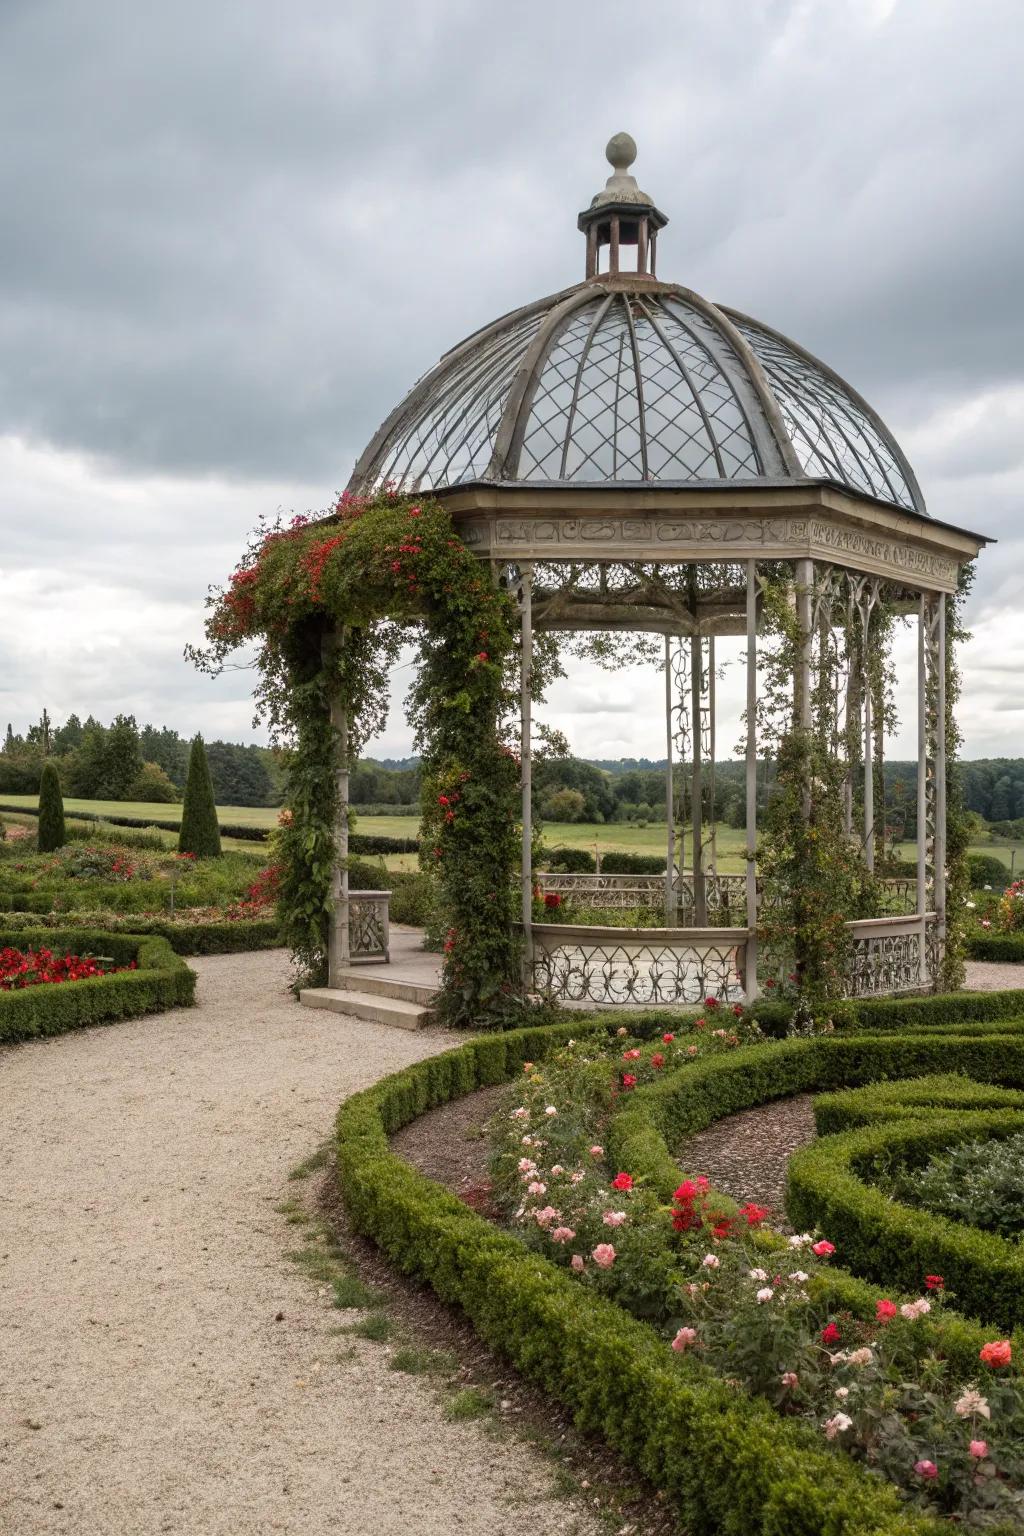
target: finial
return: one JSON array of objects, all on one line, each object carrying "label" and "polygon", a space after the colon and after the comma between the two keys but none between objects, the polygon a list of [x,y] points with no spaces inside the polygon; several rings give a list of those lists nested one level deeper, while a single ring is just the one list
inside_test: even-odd
[{"label": "finial", "polygon": [[637,246],[637,275],[647,276],[650,256],[650,276],[654,276],[654,245],[657,232],[667,221],[647,194],[641,190],[629,169],[637,157],[637,146],[630,133],[618,132],[609,139],[604,153],[613,170],[603,189],[592,198],[589,209],[579,215],[578,225],[587,235],[587,256],[586,273],[588,280],[598,274],[600,248],[609,245],[609,273],[616,276],[619,271],[619,243]]},{"label": "finial", "polygon": [[625,172],[636,159],[638,154],[636,142],[629,133],[621,132],[616,134],[609,140],[605,151],[607,160],[617,172]]}]

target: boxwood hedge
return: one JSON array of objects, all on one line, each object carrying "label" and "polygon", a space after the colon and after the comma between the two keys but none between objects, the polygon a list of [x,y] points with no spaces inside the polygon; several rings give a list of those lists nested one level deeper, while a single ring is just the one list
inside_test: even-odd
[{"label": "boxwood hedge", "polygon": [[0,1043],[10,1043],[115,1021],[194,1002],[195,974],[172,950],[166,939],[95,930],[42,928],[33,930],[0,930],[0,948],[48,948],[57,952],[106,956],[119,966],[136,960],[138,969],[80,981],[38,986],[0,993]]},{"label": "boxwood hedge", "polygon": [[430,1284],[442,1299],[463,1309],[487,1343],[569,1407],[581,1428],[599,1433],[673,1499],[691,1536],[937,1536],[945,1524],[910,1512],[891,1487],[824,1443],[806,1427],[777,1416],[767,1403],[738,1393],[692,1355],[674,1356],[652,1328],[580,1286],[564,1271],[537,1256],[391,1153],[387,1135],[430,1108],[518,1073],[524,1060],[534,1059],[581,1029],[578,1022],[484,1037],[397,1073],[344,1103],[335,1124],[340,1188],[357,1230],[373,1238],[401,1269]]},{"label": "boxwood hedge", "polygon": [[825,1229],[852,1269],[886,1283],[918,1287],[926,1271],[938,1271],[961,1303],[1002,1328],[1013,1328],[1024,1322],[1024,1249],[1014,1241],[896,1201],[869,1181],[880,1170],[893,1164],[920,1165],[936,1152],[964,1141],[1005,1137],[1021,1132],[1024,1120],[1018,1109],[931,1112],[864,1126],[819,1140],[795,1153],[788,1165],[787,1209],[795,1224]]}]

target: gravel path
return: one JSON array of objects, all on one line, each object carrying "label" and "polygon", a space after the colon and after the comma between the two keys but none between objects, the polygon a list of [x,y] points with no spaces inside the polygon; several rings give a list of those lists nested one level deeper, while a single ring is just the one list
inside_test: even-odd
[{"label": "gravel path", "polygon": [[297,1236],[274,1207],[290,1193],[287,1171],[327,1137],[339,1100],[383,1075],[452,1043],[440,1032],[412,1033],[299,1007],[286,995],[287,966],[281,951],[195,960],[201,1006],[0,1051],[0,1530],[7,1536],[144,1536],[165,1532],[191,1536],[422,1536],[500,1536],[518,1526],[527,1507],[532,1536],[588,1536],[597,1528],[579,1506],[552,1499],[552,1464],[521,1442],[495,1439],[480,1423],[448,1421],[425,1381],[387,1369],[388,1350],[357,1339],[355,1359],[341,1359],[350,1342],[331,1333],[345,1317],[284,1255]]},{"label": "gravel path", "polygon": [[971,991],[981,991],[1010,989],[1015,990],[1024,987],[1024,965],[1002,962],[990,962],[968,961],[966,965],[965,988]]}]

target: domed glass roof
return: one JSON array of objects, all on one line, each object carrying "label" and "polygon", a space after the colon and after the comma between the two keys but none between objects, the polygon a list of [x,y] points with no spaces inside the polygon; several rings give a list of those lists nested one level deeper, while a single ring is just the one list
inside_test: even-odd
[{"label": "domed glass roof", "polygon": [[[478,482],[571,485],[593,484],[707,486],[825,482],[921,515],[926,509],[913,472],[890,432],[862,398],[829,368],[771,328],[642,271],[634,274],[606,273],[505,316],[450,351],[418,382],[380,429],[357,464],[349,489],[364,494],[389,482],[406,493]],[[601,195],[579,222],[607,219],[608,193]],[[635,219],[642,193],[620,205]],[[651,207],[653,235],[666,220]],[[624,186],[620,176],[609,179],[609,189]]]}]

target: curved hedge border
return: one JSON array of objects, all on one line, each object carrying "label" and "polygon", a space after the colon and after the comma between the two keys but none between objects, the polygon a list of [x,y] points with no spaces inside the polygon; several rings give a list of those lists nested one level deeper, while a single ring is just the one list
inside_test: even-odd
[{"label": "curved hedge border", "polygon": [[401,1269],[429,1283],[442,1300],[460,1306],[489,1345],[572,1409],[579,1427],[599,1433],[677,1503],[690,1536],[719,1532],[754,1536],[949,1536],[946,1523],[911,1513],[891,1488],[805,1428],[776,1415],[766,1402],[739,1394],[691,1355],[675,1357],[655,1332],[498,1229],[390,1152],[387,1136],[428,1109],[508,1078],[582,1028],[577,1022],[483,1037],[397,1073],[342,1104],[335,1124],[340,1188],[356,1229],[375,1240]]},{"label": "curved hedge border", "polygon": [[814,1101],[815,1124],[819,1136],[832,1135],[864,1125],[928,1114],[932,1110],[959,1110],[1024,1109],[1024,1091],[978,1082],[966,1077],[945,1074],[907,1080],[888,1081],[819,1096]]},{"label": "curved hedge border", "polygon": [[173,1007],[190,1005],[194,1000],[196,974],[178,958],[165,939],[94,930],[45,928],[33,930],[0,931],[0,947],[42,947],[74,953],[90,953],[108,957],[121,966],[137,960],[138,969],[101,977],[0,993],[0,1044],[63,1033],[78,1028],[107,1023]]},{"label": "curved hedge border", "polygon": [[[916,1036],[838,1034],[748,1047],[699,1060],[652,1085],[637,1089],[609,1125],[603,1140],[612,1163],[642,1178],[667,1202],[680,1179],[680,1162],[670,1149],[724,1117],[791,1094],[959,1070],[990,1082],[1024,1085],[1024,1023],[1016,1034],[951,1035],[941,1030]],[[979,1347],[991,1337],[992,1328],[946,1310],[935,1332],[936,1347],[965,1373],[976,1367]],[[874,1318],[879,1287],[837,1267],[830,1270],[821,1292],[833,1307],[869,1321]],[[931,1252],[897,1274],[889,1272],[882,1278],[889,1287],[905,1284],[911,1296],[919,1295],[924,1274],[937,1268]],[[835,1235],[830,1214],[818,1220],[845,1262],[850,1258],[844,1234]],[[1024,1353],[1024,1329],[1014,1335],[1019,1359]]]},{"label": "curved hedge border", "polygon": [[845,1262],[862,1275],[913,1287],[928,1269],[938,1270],[959,1301],[1002,1327],[1018,1327],[1024,1320],[1024,1248],[1005,1238],[899,1202],[866,1181],[888,1160],[922,1163],[930,1154],[970,1139],[1002,1138],[1021,1132],[1024,1121],[1019,1109],[931,1113],[875,1123],[822,1139],[798,1151],[788,1162],[787,1209],[796,1225],[820,1226],[838,1246]]},{"label": "curved hedge border", "polygon": [[[160,937],[168,942],[177,955],[211,955],[254,951],[280,947],[282,942],[276,920],[248,919],[219,923],[175,923],[156,918],[148,918],[135,914],[127,914],[128,923],[111,927],[91,916],[81,924],[93,933]],[[3,921],[6,930],[13,935],[43,926],[49,934],[59,928],[68,932],[79,920],[74,912],[44,914],[59,920],[40,925],[37,913],[22,925],[19,919],[30,915],[19,911],[7,914]]]}]

